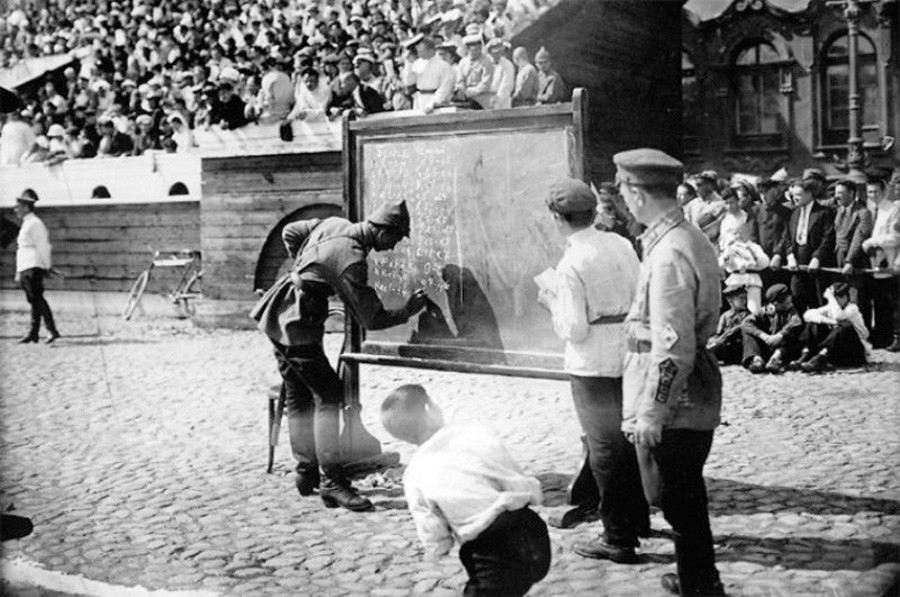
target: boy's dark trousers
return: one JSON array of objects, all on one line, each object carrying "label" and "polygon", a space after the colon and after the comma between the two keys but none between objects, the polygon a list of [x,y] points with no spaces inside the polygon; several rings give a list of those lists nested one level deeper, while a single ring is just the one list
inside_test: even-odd
[{"label": "boy's dark trousers", "polygon": [[43,282],[46,271],[40,268],[31,268],[20,272],[20,284],[31,307],[31,326],[28,336],[37,340],[39,332],[41,319],[43,319],[47,330],[52,335],[58,335],[51,309],[44,296],[44,286]]},{"label": "boy's dark trousers", "polygon": [[801,337],[801,341],[815,353],[823,349],[828,349],[828,359],[835,365],[839,367],[855,367],[867,364],[865,350],[854,327],[847,322],[842,325],[833,326],[811,323],[807,324]]},{"label": "boy's dark trousers", "polygon": [[503,512],[477,538],[462,545],[458,555],[469,577],[463,593],[464,597],[515,597],[525,595],[532,585],[544,578],[549,570],[551,559],[550,542],[546,524],[536,513],[526,506],[518,510]]},{"label": "boy's dark trousers", "polygon": [[743,354],[742,365],[747,366],[755,356],[760,356],[764,361],[768,361],[776,349],[781,349],[782,353],[782,360],[786,364],[795,359],[800,355],[801,349],[801,343],[798,337],[794,336],[786,336],[782,344],[776,347],[771,347],[762,340],[748,333],[744,332],[742,334]]},{"label": "boy's dark trousers", "polygon": [[734,365],[741,364],[743,357],[743,351],[742,332],[739,330],[728,334],[724,338],[724,339],[717,343],[712,350],[718,360],[725,365]]}]

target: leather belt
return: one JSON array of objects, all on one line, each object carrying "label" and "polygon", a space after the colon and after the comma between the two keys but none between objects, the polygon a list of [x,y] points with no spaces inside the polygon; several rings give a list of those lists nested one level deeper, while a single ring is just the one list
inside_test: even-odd
[{"label": "leather belt", "polygon": [[622,314],[612,315],[604,315],[599,317],[595,319],[590,322],[591,325],[596,325],[611,324],[620,323],[624,322],[627,317],[627,312]]}]

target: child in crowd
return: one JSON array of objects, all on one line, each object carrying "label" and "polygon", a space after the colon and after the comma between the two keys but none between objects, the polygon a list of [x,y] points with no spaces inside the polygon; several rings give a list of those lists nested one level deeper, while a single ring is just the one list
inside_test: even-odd
[{"label": "child in crowd", "polygon": [[801,337],[804,347],[800,357],[789,365],[789,369],[801,369],[805,372],[812,373],[821,372],[830,366],[845,367],[853,367],[865,365],[871,348],[867,341],[869,333],[866,328],[858,306],[850,301],[850,289],[848,284],[839,281],[825,290],[826,306],[807,310],[802,317],[807,324]]},{"label": "child in crowd", "polygon": [[780,373],[784,370],[785,364],[789,363],[800,354],[801,349],[800,336],[803,330],[803,322],[795,310],[791,293],[787,286],[781,283],[772,285],[766,292],[767,305],[757,313],[746,318],[742,325],[743,358],[742,363],[751,373]]},{"label": "child in crowd", "polygon": [[548,531],[545,522],[527,506],[542,503],[542,493],[538,479],[524,475],[509,455],[495,433],[481,426],[445,427],[442,412],[421,386],[412,384],[399,387],[386,398],[381,409],[382,422],[386,430],[396,438],[419,446],[407,467],[403,480],[406,498],[421,541],[430,555],[439,556],[448,553],[456,539],[460,544],[459,556],[469,576],[464,592],[466,596],[489,595],[520,596],[526,594],[532,585],[545,577],[549,569],[551,555]]},{"label": "child in crowd", "polygon": [[741,364],[743,354],[742,331],[742,323],[751,314],[747,307],[747,289],[743,286],[726,286],[723,294],[731,307],[720,316],[716,332],[708,341],[707,348],[713,352],[721,363],[725,365]]}]

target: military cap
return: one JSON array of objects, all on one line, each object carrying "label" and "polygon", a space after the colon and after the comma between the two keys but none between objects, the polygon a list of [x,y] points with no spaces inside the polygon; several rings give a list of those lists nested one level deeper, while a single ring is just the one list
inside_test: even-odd
[{"label": "military cap", "polygon": [[549,52],[542,46],[535,55],[535,61],[547,61],[551,60],[551,56]]},{"label": "military cap", "polygon": [[410,230],[410,217],[405,201],[392,203],[388,202],[383,204],[368,217],[366,221],[375,226],[399,229],[404,236],[409,236]]},{"label": "military cap", "polygon": [[772,285],[766,292],[765,295],[766,300],[771,303],[782,300],[784,298],[790,295],[790,291],[786,285],[781,283]]},{"label": "military cap", "polygon": [[658,149],[648,148],[641,148],[618,153],[613,156],[613,160],[617,168],[617,179],[622,182],[638,185],[657,184],[679,184],[683,177],[683,163]]},{"label": "military cap", "polygon": [[732,285],[728,285],[724,288],[723,293],[724,297],[729,297],[734,296],[740,294],[746,294],[747,290],[746,286],[742,284],[736,284]]},{"label": "military cap", "polygon": [[593,211],[596,207],[597,201],[596,197],[588,185],[581,180],[570,178],[564,178],[556,181],[551,185],[546,201],[548,208],[553,212],[564,214]]}]

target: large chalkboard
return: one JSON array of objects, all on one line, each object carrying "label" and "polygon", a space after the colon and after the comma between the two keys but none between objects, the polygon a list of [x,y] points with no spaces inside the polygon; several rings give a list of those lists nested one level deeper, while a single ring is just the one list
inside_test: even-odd
[{"label": "large chalkboard", "polygon": [[488,112],[448,114],[425,117],[386,117],[347,123],[345,130],[346,189],[350,218],[360,220],[386,202],[406,200],[412,220],[412,235],[391,251],[370,253],[370,281],[389,307],[400,307],[413,289],[425,288],[433,304],[422,316],[411,319],[407,325],[375,332],[358,331],[357,347],[349,357],[369,362],[555,377],[561,375],[563,343],[553,333],[549,313],[537,304],[534,276],[558,262],[565,244],[544,203],[550,184],[561,176],[583,176],[584,96],[577,92],[574,103]]}]

